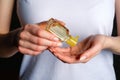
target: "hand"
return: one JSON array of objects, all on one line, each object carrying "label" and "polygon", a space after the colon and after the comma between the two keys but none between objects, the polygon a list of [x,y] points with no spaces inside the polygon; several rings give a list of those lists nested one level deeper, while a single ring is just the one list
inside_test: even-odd
[{"label": "hand", "polygon": [[38,24],[31,24],[25,25],[23,30],[21,31],[20,36],[19,44],[18,48],[20,52],[24,54],[37,55],[44,51],[45,50],[49,47],[54,47],[61,46],[61,43],[57,37],[49,32],[45,30],[46,24],[48,23],[44,22],[42,22]]},{"label": "hand", "polygon": [[103,49],[104,49],[105,45],[104,45],[106,40],[106,36],[100,35],[96,35],[94,36],[90,36],[77,44],[76,46],[72,47],[62,48],[58,47],[54,47],[50,48],[50,51],[58,58],[62,61],[68,63],[76,63],[80,62],[84,63],[87,62],[95,56]]}]

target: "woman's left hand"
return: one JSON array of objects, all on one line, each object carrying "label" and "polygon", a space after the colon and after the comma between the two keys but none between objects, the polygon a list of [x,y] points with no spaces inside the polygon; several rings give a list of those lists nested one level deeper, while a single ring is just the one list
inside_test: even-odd
[{"label": "woman's left hand", "polygon": [[87,62],[95,56],[103,49],[105,48],[105,46],[106,36],[102,35],[93,35],[95,36],[90,36],[85,39],[77,44],[76,46],[72,47],[63,48],[57,47],[52,47],[48,49],[59,59],[64,62],[69,63],[79,63],[77,62],[85,63]]}]

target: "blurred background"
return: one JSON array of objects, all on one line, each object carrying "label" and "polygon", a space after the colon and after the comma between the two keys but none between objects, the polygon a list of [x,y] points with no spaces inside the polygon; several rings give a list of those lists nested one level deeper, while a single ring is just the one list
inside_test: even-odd
[{"label": "blurred background", "polygon": [[[0,80],[18,80],[19,74],[19,72],[23,56],[22,54],[18,52],[17,54],[10,58],[4,59],[6,58],[0,58]],[[20,25],[16,12],[16,1],[15,3],[12,17],[11,27],[12,25],[11,30],[17,29],[16,28],[20,27]],[[114,55],[114,64],[113,65],[115,69],[117,80],[120,80],[120,56],[116,55]],[[117,34],[116,21],[114,18],[114,27],[112,36],[117,36]]]}]

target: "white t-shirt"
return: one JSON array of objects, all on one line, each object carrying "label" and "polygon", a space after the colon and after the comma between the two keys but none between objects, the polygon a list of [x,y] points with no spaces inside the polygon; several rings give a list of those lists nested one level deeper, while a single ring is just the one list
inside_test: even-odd
[{"label": "white t-shirt", "polygon": [[[66,27],[70,30],[70,33],[74,36],[79,35],[80,37],[79,41],[93,34],[102,34],[110,36],[112,32],[113,26],[113,22],[115,6],[115,0],[71,0],[67,1],[63,0],[18,0],[18,4],[17,9],[18,11],[18,15],[22,25],[24,25],[28,23],[38,23],[42,21],[50,19],[51,17],[54,18],[64,21],[66,23]],[[21,79],[24,80],[115,80],[115,75],[113,65],[113,56],[111,51],[105,50],[102,51],[96,56],[86,63],[70,64],[64,63],[51,54],[50,52],[46,50],[41,54],[37,56],[33,56],[25,55],[22,64],[20,74]]]}]

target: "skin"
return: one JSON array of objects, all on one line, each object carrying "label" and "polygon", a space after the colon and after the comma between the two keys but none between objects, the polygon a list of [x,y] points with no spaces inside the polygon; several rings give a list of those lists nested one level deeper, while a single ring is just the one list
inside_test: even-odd
[{"label": "skin", "polygon": [[87,62],[91,59],[98,54],[99,54],[100,51],[107,48],[106,45],[107,47],[106,42],[107,36],[101,35],[92,35],[88,37],[77,44],[76,46],[72,47],[62,48],[58,47],[54,47],[50,49],[51,51],[51,53],[52,51],[54,55],[64,62],[69,63],[77,63],[81,62],[83,63]]},{"label": "skin", "polygon": [[47,31],[46,31],[44,26],[46,25],[46,22],[43,22],[37,25],[33,25],[29,24],[31,25],[26,25],[23,30],[20,34],[19,46],[18,48],[21,53],[32,55],[37,55],[39,54],[50,47],[57,47],[62,45],[62,44],[56,36]]},{"label": "skin", "polygon": [[[117,22],[118,36],[116,37],[112,37],[98,34],[96,35],[92,35],[81,41],[75,46],[73,47],[61,48],[60,46],[62,45],[58,38],[54,35],[45,30],[45,27],[47,23],[46,21],[41,22],[37,24],[28,24],[20,28],[13,31],[9,31],[10,25],[11,16],[14,0],[0,0],[0,37],[0,57],[9,57],[13,55],[18,51],[19,51],[24,54],[31,55],[37,55],[41,54],[44,50],[48,50],[59,59],[64,62],[69,63],[79,63],[79,62],[83,63],[87,62],[97,55],[101,50],[106,49],[116,53],[114,54],[116,54],[120,55],[120,46],[117,44],[120,44],[120,7],[120,0],[116,0],[116,12]],[[18,48],[15,47],[11,41],[14,37],[15,38],[14,34],[16,34],[19,30],[20,32],[18,37],[19,37],[18,43],[19,41]],[[60,21],[63,25],[65,25],[64,23]],[[3,17],[6,16],[6,18]],[[9,43],[11,44],[8,44]],[[2,47],[3,46],[5,47]]]},{"label": "skin", "polygon": [[116,1],[115,5],[116,9],[117,25],[118,35],[117,37],[112,37],[98,34],[96,35],[92,35],[78,43],[76,46],[72,47],[62,48],[58,47],[54,47],[50,48],[50,51],[58,58],[62,61],[68,63],[77,63],[82,62],[80,63],[85,63],[92,59],[94,57],[99,54],[99,52],[105,49],[109,50],[113,52],[118,55],[120,55],[120,44],[119,46],[120,42],[120,0],[116,0]]},{"label": "skin", "polygon": [[[44,22],[42,22],[38,24],[28,24],[20,28],[13,31],[9,31],[10,28],[11,16],[13,8],[14,0],[0,0],[0,46],[1,44],[0,49],[0,57],[9,57],[13,55],[17,52],[19,51],[24,54],[35,55],[41,54],[41,52],[45,50],[49,47],[57,47],[62,45],[58,38],[54,35],[48,32],[44,29],[45,24],[46,26],[46,21]],[[18,36],[13,36],[19,31],[21,32],[18,34],[19,40],[18,39],[19,45],[18,43],[18,48],[14,45],[12,44],[14,44],[13,39],[17,37]]]}]

